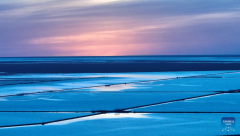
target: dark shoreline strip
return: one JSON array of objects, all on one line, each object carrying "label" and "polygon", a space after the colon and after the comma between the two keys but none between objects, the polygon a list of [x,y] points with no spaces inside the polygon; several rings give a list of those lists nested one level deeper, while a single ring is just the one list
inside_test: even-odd
[{"label": "dark shoreline strip", "polygon": [[118,61],[113,62],[95,63],[40,63],[36,64],[32,63],[24,63],[26,62],[21,63],[13,64],[15,62],[9,62],[8,64],[6,63],[0,62],[0,71],[2,72],[13,73],[106,73],[129,72],[155,72],[178,71],[206,71],[229,70],[240,70],[240,65],[239,61],[235,62],[213,61],[203,61],[199,62],[195,61],[188,61],[190,62],[184,61],[158,61],[140,60],[142,61],[126,62],[122,62],[122,63]]}]

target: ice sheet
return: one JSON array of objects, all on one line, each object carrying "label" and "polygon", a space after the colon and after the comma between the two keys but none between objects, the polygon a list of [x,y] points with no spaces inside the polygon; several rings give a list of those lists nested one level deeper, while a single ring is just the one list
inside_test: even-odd
[{"label": "ice sheet", "polygon": [[32,112],[28,113],[10,112],[12,113],[6,112],[1,112],[0,115],[0,128],[1,126],[14,125],[25,124],[34,123],[38,123],[45,122],[62,119],[76,117],[78,117],[92,114],[90,113],[40,113],[34,113]]},{"label": "ice sheet", "polygon": [[83,93],[59,92],[57,93],[47,93],[31,95],[22,96],[18,96],[8,97],[0,99],[0,110],[13,110],[11,111],[20,110],[39,110],[70,111],[75,110],[80,111],[107,110],[111,110],[127,108],[137,106],[155,103],[185,98],[209,94],[211,93],[112,93],[105,92],[97,93]]},{"label": "ice sheet", "polygon": [[240,94],[236,93],[238,94],[222,94],[209,97],[205,97],[196,99],[189,100],[176,102],[160,105],[153,106],[144,108],[134,109],[131,111],[136,111],[159,112],[163,111],[182,112],[240,112],[240,104],[239,106],[240,101],[239,96],[240,98]]},{"label": "ice sheet", "polygon": [[[40,92],[52,90],[72,89],[89,87],[96,86],[102,86],[112,84],[118,84],[136,82],[143,81],[147,81],[159,79],[164,79],[180,77],[193,76],[200,75],[204,75],[212,73],[219,73],[230,72],[228,71],[197,71],[193,72],[150,72],[146,73],[142,72],[136,73],[115,73],[100,75],[99,73],[100,78],[77,79],[71,80],[58,81],[50,82],[40,82],[28,84],[19,84],[7,86],[0,86],[0,95],[6,95],[23,93]],[[40,79],[48,80],[53,78],[59,77],[59,74],[57,77],[55,74],[51,75],[52,74],[47,74]],[[19,78],[21,77],[22,81],[25,82],[25,80],[29,80],[29,76],[28,74],[26,75],[20,75]],[[72,77],[82,76],[85,74],[79,74],[81,75],[75,74],[66,74],[63,76]],[[12,75],[9,77],[13,78],[13,77],[17,79],[18,75]],[[30,75],[31,78],[35,77],[33,76],[35,75]],[[7,76],[5,76],[4,79],[7,79]]]},{"label": "ice sheet", "polygon": [[121,135],[154,136],[177,136],[175,135],[187,136],[200,135],[198,136],[215,135],[226,135],[227,133],[226,131],[222,131],[221,122],[222,117],[235,117],[236,123],[235,131],[227,132],[230,134],[239,134],[240,132],[237,126],[239,126],[238,120],[240,120],[240,114],[137,114],[133,116],[131,112],[130,115],[108,114],[95,117],[89,117],[82,120],[74,121],[73,122],[60,125],[54,124],[56,125],[51,124],[42,126],[35,126],[14,128],[2,129],[1,128],[0,135],[25,135],[26,133],[30,136],[43,136],[41,135],[50,136],[54,135],[63,136],[69,135],[80,136],[94,136],[98,135],[111,136]]}]

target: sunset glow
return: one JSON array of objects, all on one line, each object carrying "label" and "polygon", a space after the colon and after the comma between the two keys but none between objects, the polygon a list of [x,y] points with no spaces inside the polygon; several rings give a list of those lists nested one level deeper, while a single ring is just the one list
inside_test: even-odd
[{"label": "sunset glow", "polygon": [[[63,56],[93,56],[124,55],[158,55],[215,54],[237,54],[240,48],[239,44],[240,40],[238,37],[240,33],[239,20],[240,22],[240,2],[228,1],[216,4],[217,0],[209,2],[198,1],[192,2],[183,0],[180,4],[175,1],[170,2],[163,0],[138,1],[132,0],[90,0],[68,1],[56,1],[50,0],[38,1],[22,0],[10,1],[4,0],[0,2],[0,30],[2,34],[0,41],[0,56]],[[226,44],[229,48],[225,48]]]}]

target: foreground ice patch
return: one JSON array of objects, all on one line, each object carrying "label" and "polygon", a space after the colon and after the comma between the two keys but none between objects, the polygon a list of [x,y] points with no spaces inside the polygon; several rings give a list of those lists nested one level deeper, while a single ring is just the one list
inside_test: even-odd
[{"label": "foreground ice patch", "polygon": [[146,115],[148,114],[136,113],[122,113],[118,114],[114,113],[106,113],[108,114],[103,114],[95,115],[87,117],[74,119],[58,122],[52,123],[48,125],[63,125],[72,123],[82,121],[92,120],[103,119],[109,119],[124,118],[150,118],[150,117]]},{"label": "foreground ice patch", "polygon": [[94,89],[94,91],[118,91],[122,90],[131,89],[138,88],[136,87],[140,85],[128,84],[120,84],[122,85],[117,85],[105,86],[95,87],[91,89]]}]

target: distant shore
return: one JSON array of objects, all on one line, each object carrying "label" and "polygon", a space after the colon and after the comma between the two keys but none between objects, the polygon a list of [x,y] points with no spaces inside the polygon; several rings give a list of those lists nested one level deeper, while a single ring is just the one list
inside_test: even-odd
[{"label": "distant shore", "polygon": [[0,63],[0,72],[13,73],[104,73],[125,72],[150,72],[173,71],[202,71],[225,70],[240,70],[240,62],[209,62],[183,62],[185,63],[177,62],[168,62],[164,61],[166,62],[145,63],[147,62],[141,63],[142,62],[126,63],[38,63],[34,64],[28,63]]}]

